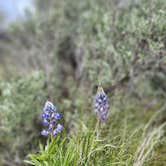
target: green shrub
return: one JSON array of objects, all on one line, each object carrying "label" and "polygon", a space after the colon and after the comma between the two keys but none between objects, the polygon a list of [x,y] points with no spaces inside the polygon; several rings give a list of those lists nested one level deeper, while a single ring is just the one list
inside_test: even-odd
[{"label": "green shrub", "polygon": [[41,110],[41,106],[46,98],[46,95],[44,91],[44,75],[38,72],[31,75],[33,76],[28,76],[24,78],[20,78],[14,79],[11,83],[5,82],[0,83],[1,94],[0,99],[0,118],[1,116],[0,125],[0,154],[1,154],[0,163],[6,161],[15,163],[19,164],[21,163],[20,158],[27,154],[28,150],[32,150],[32,144],[33,146],[37,145],[40,131],[40,121],[38,117]]}]

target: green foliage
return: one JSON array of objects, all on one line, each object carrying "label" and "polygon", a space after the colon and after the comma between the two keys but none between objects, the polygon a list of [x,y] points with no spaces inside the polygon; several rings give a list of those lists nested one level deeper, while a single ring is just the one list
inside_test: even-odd
[{"label": "green foliage", "polygon": [[93,155],[90,153],[94,153],[94,147],[92,146],[95,146],[96,142],[93,137],[94,137],[94,134],[92,133],[86,133],[86,135],[84,135],[78,139],[75,137],[67,139],[66,138],[59,140],[59,137],[53,140],[52,142],[47,144],[44,150],[41,144],[40,148],[41,147],[39,154],[36,155],[32,154],[28,156],[32,159],[30,162],[28,160],[27,162],[33,165],[53,165],[56,163],[57,165],[61,165],[65,166],[70,165],[86,165],[90,159],[90,157]]},{"label": "green foliage", "polygon": [[31,149],[30,143],[34,142],[34,146],[38,141],[36,139],[39,135],[40,131],[39,130],[39,121],[38,117],[41,109],[41,105],[45,99],[45,94],[43,90],[44,84],[44,76],[40,73],[34,73],[33,75],[26,78],[18,78],[12,81],[12,83],[4,82],[0,83],[1,94],[0,99],[0,118],[1,116],[0,125],[0,141],[1,147],[0,152],[3,159],[8,157],[12,154],[13,158],[8,159],[13,161],[16,156],[18,157],[23,156]]},{"label": "green foliage", "polygon": [[[64,1],[51,1],[47,4],[41,0],[36,1],[40,9],[35,15],[31,14],[24,22],[11,26],[11,34],[18,39],[11,43],[11,55],[18,56],[14,60],[17,64],[17,70],[28,72],[32,69],[37,70],[42,70],[51,77],[59,88],[69,87],[71,79],[73,79],[73,84],[81,84],[86,82],[91,88],[99,82],[105,85],[115,85],[124,78],[128,78],[126,82],[130,84],[133,88],[131,91],[140,87],[139,92],[143,96],[147,89],[139,83],[143,82],[148,86],[154,84],[159,75],[163,75],[165,72],[165,39],[166,23],[165,19],[166,15],[166,4],[164,0],[145,1],[145,0],[135,3],[130,3],[121,7],[119,3],[110,2],[106,0],[102,1],[97,0],[85,1],[70,0],[66,2]],[[18,58],[25,54],[25,58],[21,58],[23,62],[18,64]],[[22,70],[22,63],[28,63],[28,67]],[[12,50],[20,48],[20,53],[19,55]],[[42,12],[43,6],[45,9],[47,5],[47,12],[43,14]],[[48,70],[46,66],[51,66]],[[22,41],[24,41],[24,45],[22,45]],[[64,81],[63,85],[60,83]]]}]

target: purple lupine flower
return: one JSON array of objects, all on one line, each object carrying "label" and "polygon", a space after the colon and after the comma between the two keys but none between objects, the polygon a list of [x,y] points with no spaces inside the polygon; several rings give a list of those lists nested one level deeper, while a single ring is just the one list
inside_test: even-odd
[{"label": "purple lupine flower", "polygon": [[53,131],[53,136],[57,136],[58,133],[56,129],[54,130]]},{"label": "purple lupine flower", "polygon": [[102,87],[100,87],[99,86],[98,91],[95,97],[94,105],[94,109],[95,113],[99,116],[100,120],[106,120],[108,112],[110,107],[108,103],[108,98],[104,91]]},{"label": "purple lupine flower", "polygon": [[59,113],[53,113],[52,116],[53,119],[57,120],[62,118],[61,114]]},{"label": "purple lupine flower", "polygon": [[54,113],[56,110],[56,106],[51,103],[52,102],[47,101],[44,106],[43,108],[43,112],[47,112],[48,110],[48,113],[51,109]]},{"label": "purple lupine flower", "polygon": [[50,122],[48,130],[51,131],[53,131],[54,127],[54,125],[55,124],[51,123]]},{"label": "purple lupine flower", "polygon": [[44,119],[49,117],[49,113],[47,112],[46,112],[42,114],[42,118]]},{"label": "purple lupine flower", "polygon": [[62,116],[61,114],[56,112],[56,106],[51,103],[52,102],[47,101],[44,106],[43,108],[43,112],[41,116],[43,120],[43,125],[48,127],[47,130],[45,129],[42,130],[41,135],[46,136],[48,136],[50,134],[54,136],[55,136],[63,130],[63,126],[59,124],[57,124],[57,120],[59,120],[63,117]]},{"label": "purple lupine flower", "polygon": [[48,136],[49,132],[47,130],[44,129],[41,131],[41,135],[46,136]]},{"label": "purple lupine flower", "polygon": [[56,132],[61,132],[63,130],[63,126],[60,124],[58,124],[56,130],[58,131]]},{"label": "purple lupine flower", "polygon": [[43,119],[43,125],[46,126],[49,124],[49,123],[47,119]]},{"label": "purple lupine flower", "polygon": [[53,135],[55,136],[62,131],[64,127],[60,124],[58,124],[56,128],[55,130],[54,128]]}]

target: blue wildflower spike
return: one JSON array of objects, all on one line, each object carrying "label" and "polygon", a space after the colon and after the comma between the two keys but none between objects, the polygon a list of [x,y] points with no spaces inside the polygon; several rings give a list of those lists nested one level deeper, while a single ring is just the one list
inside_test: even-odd
[{"label": "blue wildflower spike", "polygon": [[106,94],[101,86],[99,86],[98,89],[97,93],[94,100],[94,110],[97,115],[98,115],[100,120],[106,120],[108,112],[110,107],[108,103],[108,98]]},{"label": "blue wildflower spike", "polygon": [[57,120],[60,120],[62,117],[60,113],[56,112],[56,106],[54,105],[49,101],[47,101],[44,106],[43,108],[43,112],[41,116],[43,120],[43,125],[48,128],[46,129],[48,130],[44,129],[41,131],[41,135],[46,136],[48,136],[50,134],[54,136],[55,136],[63,130],[63,126],[59,124],[57,124]]}]

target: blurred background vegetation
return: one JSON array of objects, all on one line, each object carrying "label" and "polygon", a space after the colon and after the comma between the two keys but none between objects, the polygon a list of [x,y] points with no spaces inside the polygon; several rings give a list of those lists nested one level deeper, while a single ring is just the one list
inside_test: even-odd
[{"label": "blurred background vegetation", "polygon": [[[110,98],[111,107],[108,124],[109,126],[113,125],[111,118],[116,116],[119,123],[123,119],[123,115],[127,113],[129,117],[130,125],[137,127],[147,123],[156,112],[160,112],[160,116],[156,117],[151,124],[152,129],[165,123],[166,121],[166,105],[164,105],[166,100],[166,0],[97,0],[85,1],[77,0],[51,0],[47,1],[43,0],[34,0],[29,7],[24,10],[24,14],[15,18],[14,20],[6,21],[7,19],[4,10],[0,9],[0,119],[0,165],[23,165],[22,161],[29,152],[36,152],[38,149],[38,141],[46,141],[40,137],[41,123],[39,116],[41,112],[42,106],[47,99],[57,103],[58,109],[64,113],[64,123],[69,134],[79,129],[79,125],[80,121],[89,121],[93,116],[93,97],[96,92],[96,87],[100,83]],[[147,161],[147,165],[162,165],[166,164],[166,151],[165,132],[159,137],[150,159]],[[117,123],[114,127],[115,132],[120,129]]]}]

